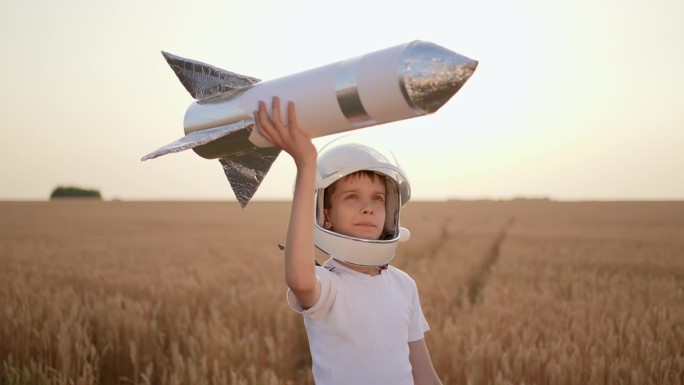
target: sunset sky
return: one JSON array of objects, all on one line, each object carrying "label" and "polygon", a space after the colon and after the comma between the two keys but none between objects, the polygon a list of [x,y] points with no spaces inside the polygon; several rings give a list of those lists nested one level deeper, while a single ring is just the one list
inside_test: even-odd
[{"label": "sunset sky", "polygon": [[[141,162],[140,157],[183,135],[183,115],[193,100],[160,55],[161,50],[208,63],[227,70],[268,80],[414,40],[428,40],[481,62],[474,76],[443,108],[433,115],[361,130],[359,134],[387,141],[411,179],[415,200],[545,197],[564,200],[684,199],[684,22],[684,0],[598,0],[372,1],[350,0],[336,3],[321,1],[232,0],[166,1],[7,0],[0,7],[2,138],[0,142],[0,200],[45,200],[58,184],[100,189],[105,199],[141,200],[160,199],[235,200],[218,161],[202,159],[190,151]],[[254,199],[290,199],[296,167],[287,154],[281,154]],[[314,141],[319,148],[334,138],[325,136]]]}]

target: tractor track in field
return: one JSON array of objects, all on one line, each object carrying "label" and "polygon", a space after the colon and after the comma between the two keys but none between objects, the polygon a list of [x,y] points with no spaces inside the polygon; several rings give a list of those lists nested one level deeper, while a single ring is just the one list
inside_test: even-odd
[{"label": "tractor track in field", "polygon": [[498,236],[491,245],[485,254],[482,263],[473,273],[467,283],[468,295],[468,299],[472,307],[480,301],[482,291],[490,275],[490,271],[497,262],[500,256],[502,247],[508,235],[508,232],[515,222],[515,218],[511,217],[499,232]]}]

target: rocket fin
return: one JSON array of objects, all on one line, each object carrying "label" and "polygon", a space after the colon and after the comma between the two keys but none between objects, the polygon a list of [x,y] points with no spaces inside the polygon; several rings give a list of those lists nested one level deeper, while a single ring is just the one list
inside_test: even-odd
[{"label": "rocket fin", "polygon": [[279,154],[281,150],[273,147],[267,148],[259,148],[234,154],[226,158],[219,159],[222,166],[237,199],[243,208],[248,204]]},{"label": "rocket fin", "polygon": [[197,100],[201,100],[227,93],[231,94],[260,82],[260,79],[234,73],[208,64],[193,60],[184,58],[162,51],[162,54],[181,82],[192,96]]},{"label": "rocket fin", "polygon": [[254,124],[254,120],[250,118],[247,118],[231,124],[194,132],[189,134],[148,154],[141,158],[142,161],[155,158],[166,154],[179,152],[209,143],[236,131],[243,129]]}]

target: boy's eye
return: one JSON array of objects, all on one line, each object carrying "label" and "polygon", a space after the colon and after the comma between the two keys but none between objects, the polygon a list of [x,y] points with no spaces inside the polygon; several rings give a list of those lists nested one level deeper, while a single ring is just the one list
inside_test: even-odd
[{"label": "boy's eye", "polygon": [[355,194],[348,194],[346,197],[346,199],[356,199],[358,196]]},{"label": "boy's eye", "polygon": [[382,202],[384,201],[384,197],[379,195],[378,195],[373,198],[376,200]]}]

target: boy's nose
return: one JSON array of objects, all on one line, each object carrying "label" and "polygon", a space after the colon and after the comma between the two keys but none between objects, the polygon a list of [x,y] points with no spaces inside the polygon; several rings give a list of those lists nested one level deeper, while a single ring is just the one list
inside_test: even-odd
[{"label": "boy's nose", "polygon": [[368,201],[364,201],[363,204],[362,209],[362,213],[367,214],[372,214],[373,212],[372,202]]}]

